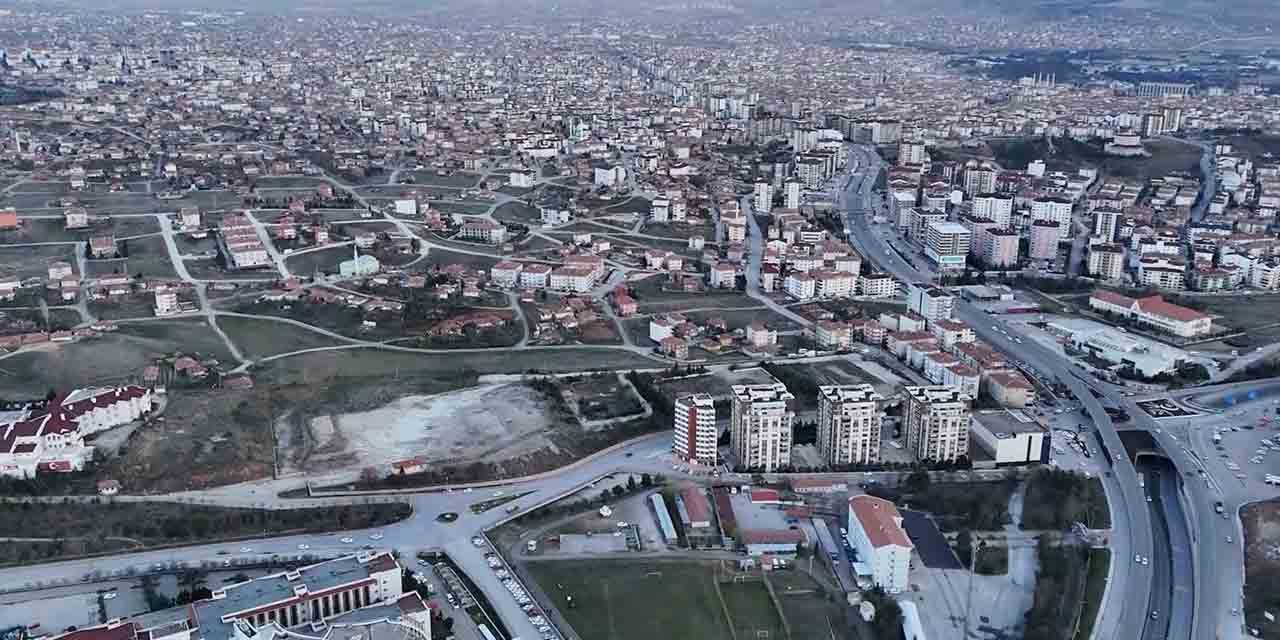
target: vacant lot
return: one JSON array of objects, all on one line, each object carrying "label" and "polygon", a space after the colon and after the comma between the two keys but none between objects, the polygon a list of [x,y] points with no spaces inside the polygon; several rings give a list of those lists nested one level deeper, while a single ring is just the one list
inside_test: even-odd
[{"label": "vacant lot", "polygon": [[[580,637],[595,640],[649,640],[655,638],[678,640],[727,640],[731,638],[714,582],[714,565],[689,562],[546,561],[529,563],[528,567],[543,591],[553,602]],[[572,596],[574,606],[568,606],[566,596]]]},{"label": "vacant lot", "polygon": [[0,232],[0,243],[7,244],[87,241],[90,237],[96,235],[111,234],[121,238],[159,232],[160,228],[154,217],[116,218],[88,229],[72,230],[65,229],[65,222],[61,219],[23,219],[20,228],[15,230]]},{"label": "vacant lot", "polygon": [[346,344],[348,343],[295,325],[270,320],[223,315],[216,319],[219,325],[246,358],[251,359],[259,359],[267,356],[313,348]]},{"label": "vacant lot", "polygon": [[582,378],[566,385],[566,390],[576,402],[582,419],[590,421],[608,419],[638,414],[643,411],[643,406],[629,385],[623,383],[615,374],[600,374]]},{"label": "vacant lot", "polygon": [[1201,149],[1194,145],[1168,140],[1146,140],[1144,146],[1151,157],[1141,158],[1122,158],[1105,155],[1101,143],[1082,142],[1066,138],[1054,138],[1052,154],[1045,138],[1036,138],[990,143],[996,160],[1006,168],[1022,170],[1031,160],[1044,159],[1050,170],[1074,171],[1082,167],[1099,167],[1104,174],[1141,181],[1175,172],[1197,172]]},{"label": "vacant lot", "polygon": [[114,259],[96,259],[88,261],[86,268],[90,276],[100,276],[114,274],[125,274],[137,276],[164,278],[176,278],[177,275],[163,237],[157,235],[127,240],[117,240],[117,249],[121,257]]},{"label": "vacant lot", "polygon": [[470,188],[477,184],[480,176],[472,173],[458,172],[443,176],[433,171],[414,171],[402,174],[402,179],[409,176],[413,177],[413,184],[420,185]]},{"label": "vacant lot", "polygon": [[352,413],[327,413],[310,410],[302,419],[289,421],[290,435],[282,438],[282,457],[287,463],[287,471],[330,471],[349,467],[384,466],[393,461],[421,456],[435,463],[476,461],[493,456],[501,458],[523,455],[555,444],[544,437],[552,421],[543,395],[523,384],[488,385],[435,395],[410,395],[371,410]]},{"label": "vacant lot", "polygon": [[820,386],[827,385],[871,384],[883,388],[886,383],[868,372],[845,360],[836,360],[814,363],[789,365],[769,364],[765,368],[780,381],[786,384],[788,388],[796,397],[798,405],[802,407],[813,408],[817,406],[817,397]]},{"label": "vacant lot", "polygon": [[59,504],[45,503],[0,503],[0,537],[27,537],[38,535],[49,540],[30,544],[6,544],[0,552],[0,564],[29,564],[88,553],[119,550],[122,544],[133,551],[159,545],[203,543],[246,536],[369,528],[388,525],[408,517],[412,510],[404,503],[340,506],[311,509],[257,510],[194,506],[170,503],[149,502],[145,503]]},{"label": "vacant lot", "polygon": [[1249,295],[1243,296],[1200,297],[1178,297],[1173,300],[1179,304],[1191,307],[1214,316],[1215,327],[1225,327],[1246,332],[1244,336],[1230,339],[1230,345],[1238,347],[1258,347],[1280,340],[1280,295]]},{"label": "vacant lot", "polygon": [[1247,625],[1259,629],[1262,638],[1273,639],[1280,638],[1280,622],[1267,621],[1262,612],[1270,612],[1274,615],[1280,611],[1280,498],[1247,506],[1241,513],[1244,528],[1245,560],[1245,597],[1244,612]]},{"label": "vacant lot", "polygon": [[309,353],[273,361],[256,370],[264,380],[286,383],[294,383],[327,378],[378,376],[414,373],[427,373],[447,377],[468,373],[520,373],[533,370],[551,372],[599,370],[620,370],[655,367],[654,361],[623,350],[586,347],[566,349],[531,349],[516,351],[473,352],[457,354],[428,354],[390,351],[369,347]]},{"label": "vacant lot", "polygon": [[74,245],[47,245],[43,246],[0,246],[0,278],[13,278],[22,279],[32,277],[47,278],[49,263],[56,261],[65,261],[75,265]]},{"label": "vacant lot", "polygon": [[469,269],[487,270],[499,262],[500,258],[474,254],[450,251],[443,249],[431,248],[423,262],[419,263],[422,268],[428,269],[435,266],[446,266],[452,264],[459,264]]},{"label": "vacant lot", "polygon": [[285,263],[291,273],[301,276],[310,276],[316,273],[334,274],[339,272],[339,264],[343,261],[352,259],[354,249],[350,246],[336,246],[331,248],[319,249],[295,254],[286,258]]},{"label": "vacant lot", "polygon": [[541,218],[541,214],[539,209],[521,202],[508,202],[497,207],[492,216],[497,220],[507,222],[516,222],[525,224],[539,222]]},{"label": "vacant lot", "polygon": [[123,325],[118,333],[104,335],[94,339],[68,343],[51,343],[32,349],[20,351],[0,361],[0,393],[20,397],[42,395],[51,389],[65,390],[92,385],[122,384],[136,381],[140,378],[143,368],[159,357],[177,352],[209,356],[230,362],[230,355],[223,344],[206,324],[200,321],[172,320]]}]

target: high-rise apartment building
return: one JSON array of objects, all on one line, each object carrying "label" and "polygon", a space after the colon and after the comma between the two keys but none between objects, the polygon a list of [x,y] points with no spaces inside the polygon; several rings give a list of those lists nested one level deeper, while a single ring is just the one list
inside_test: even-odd
[{"label": "high-rise apartment building", "polygon": [[788,209],[799,209],[801,202],[801,182],[794,180],[789,180],[784,184],[785,194],[785,207]]},{"label": "high-rise apartment building", "polygon": [[1034,200],[1031,207],[1031,220],[1036,221],[1049,221],[1058,223],[1058,241],[1064,241],[1069,239],[1071,226],[1072,204],[1070,200],[1055,198],[1042,197]]},{"label": "high-rise apartment building", "polygon": [[1100,208],[1093,211],[1094,221],[1094,235],[1098,236],[1105,242],[1109,243],[1115,241],[1119,229],[1120,223],[1123,213],[1117,210],[1104,208]]},{"label": "high-rise apartment building", "polygon": [[771,185],[763,181],[754,183],[754,207],[757,213],[767,214],[771,212],[773,200],[773,189]]},{"label": "high-rise apartment building", "polygon": [[990,219],[999,226],[1003,227],[1012,225],[1012,218],[1014,199],[1013,194],[981,194],[973,197],[971,212],[974,217]]},{"label": "high-rise apartment building", "polygon": [[672,450],[674,455],[683,461],[714,467],[717,463],[717,448],[718,432],[713,398],[708,393],[696,393],[677,398],[674,408],[673,443]]},{"label": "high-rise apartment building", "polygon": [[903,421],[907,440],[907,449],[920,461],[949,462],[968,455],[972,398],[956,387],[944,386],[910,386],[905,388],[906,402]]},{"label": "high-rise apartment building", "polygon": [[883,399],[870,384],[853,385],[829,385],[819,387],[818,406],[817,448],[829,466],[879,463],[883,413],[881,409]]},{"label": "high-rise apartment building", "polygon": [[734,385],[732,389],[731,422],[730,429],[731,449],[740,468],[770,472],[790,465],[794,415],[793,405],[794,397],[781,382],[770,384],[748,385]]},{"label": "high-rise apartment building", "polygon": [[925,236],[925,255],[942,270],[961,270],[965,268],[966,260],[972,241],[972,235],[969,229],[959,223],[947,221],[929,223]]}]

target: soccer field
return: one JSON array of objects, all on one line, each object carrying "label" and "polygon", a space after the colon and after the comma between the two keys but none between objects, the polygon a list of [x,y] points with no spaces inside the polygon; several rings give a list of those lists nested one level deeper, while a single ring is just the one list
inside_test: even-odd
[{"label": "soccer field", "polygon": [[731,640],[730,634],[714,584],[715,564],[688,562],[581,561],[531,561],[527,566],[545,593],[562,613],[579,637],[589,640]]}]

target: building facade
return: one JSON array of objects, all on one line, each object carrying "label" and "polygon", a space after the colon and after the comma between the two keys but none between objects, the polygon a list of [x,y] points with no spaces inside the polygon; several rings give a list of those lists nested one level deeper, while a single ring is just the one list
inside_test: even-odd
[{"label": "building facade", "polygon": [[881,407],[883,399],[870,384],[819,386],[818,404],[817,448],[828,465],[835,466],[878,463],[880,459],[881,430],[883,419]]},{"label": "building facade", "polygon": [[748,385],[736,385],[732,386],[731,449],[740,468],[771,472],[790,465],[794,415],[793,405],[794,397],[781,382],[770,384]]},{"label": "building facade", "polygon": [[907,440],[907,448],[919,461],[953,462],[962,457],[968,457],[972,398],[957,388],[948,386],[911,386],[906,388],[906,401],[903,421]]},{"label": "building facade", "polygon": [[672,451],[675,456],[687,462],[713,467],[717,465],[717,442],[719,435],[716,422],[716,416],[713,397],[706,393],[697,393],[681,397],[676,400],[674,410],[673,441]]}]

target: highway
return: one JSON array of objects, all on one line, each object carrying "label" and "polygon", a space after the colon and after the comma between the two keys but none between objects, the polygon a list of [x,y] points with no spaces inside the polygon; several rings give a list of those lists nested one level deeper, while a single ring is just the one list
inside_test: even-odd
[{"label": "highway", "polygon": [[[1111,458],[1113,475],[1101,477],[1109,499],[1112,518],[1112,569],[1104,603],[1094,635],[1098,638],[1144,638],[1152,601],[1152,579],[1149,568],[1134,562],[1134,555],[1153,556],[1152,520],[1133,465],[1127,457],[1114,425],[1100,402],[1089,391],[1088,385],[1075,375],[1070,363],[1029,338],[1017,344],[996,329],[1012,334],[1018,333],[997,316],[989,315],[957,298],[953,315],[973,328],[978,337],[1002,351],[1017,361],[1033,363],[1046,380],[1056,379],[1067,386],[1089,415]],[[852,174],[840,197],[846,208],[845,225],[848,239],[864,256],[904,283],[929,282],[933,277],[905,262],[887,246],[886,239],[870,226],[870,217],[878,213],[892,220],[893,216],[883,201],[872,204],[874,186],[882,164],[874,150],[855,146],[863,170]]]}]

